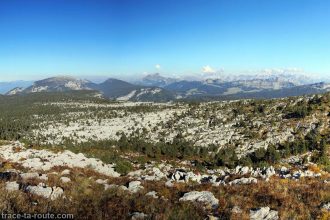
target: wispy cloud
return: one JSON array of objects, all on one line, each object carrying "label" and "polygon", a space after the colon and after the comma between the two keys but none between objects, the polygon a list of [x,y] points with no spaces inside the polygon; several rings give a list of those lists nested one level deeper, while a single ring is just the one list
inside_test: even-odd
[{"label": "wispy cloud", "polygon": [[216,73],[216,70],[211,67],[212,66],[207,65],[202,67],[202,72],[206,74],[212,74]]}]

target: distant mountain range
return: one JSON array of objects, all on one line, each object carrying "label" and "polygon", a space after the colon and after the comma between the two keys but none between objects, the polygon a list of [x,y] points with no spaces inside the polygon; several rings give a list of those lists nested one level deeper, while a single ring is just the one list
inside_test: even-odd
[{"label": "distant mountain range", "polygon": [[25,88],[32,85],[33,83],[33,81],[27,81],[17,80],[19,81],[5,82],[0,82],[0,94],[4,94],[10,90],[11,90],[17,87]]},{"label": "distant mountain range", "polygon": [[149,74],[145,76],[139,81],[136,82],[136,84],[147,86],[165,87],[166,86],[172,83],[179,81],[179,79],[168,77],[161,76],[159,73],[154,73],[156,74]]},{"label": "distant mountain range", "polygon": [[[143,101],[164,102],[183,99],[194,100],[221,100],[247,98],[274,98],[322,93],[330,91],[330,84],[324,83],[319,83],[303,84],[302,78],[291,75],[281,75],[256,76],[236,78],[232,81],[222,78],[213,78],[191,81],[164,77],[157,73],[145,76],[139,81],[133,84],[125,81],[111,78],[101,83],[96,83],[86,80],[76,79],[72,77],[53,77],[37,81],[33,83],[12,83],[11,86],[18,85],[24,85],[11,88],[5,95],[15,95],[42,92],[63,92],[68,91],[91,90],[97,91],[102,96],[113,100],[124,101]],[[8,84],[4,86],[0,83],[0,88],[4,90],[8,88]]]},{"label": "distant mountain range", "polygon": [[115,100],[128,101],[160,101],[162,102],[176,99],[173,93],[162,88],[151,86],[147,86],[135,85],[121,80],[115,79],[109,79],[103,82],[104,83],[97,84],[87,80],[76,79],[72,77],[52,77],[46,79],[40,80],[35,82],[30,86],[26,88],[16,87],[6,93],[6,95],[16,95],[29,93],[46,92],[61,92],[83,90],[94,90],[99,92],[103,97]]}]

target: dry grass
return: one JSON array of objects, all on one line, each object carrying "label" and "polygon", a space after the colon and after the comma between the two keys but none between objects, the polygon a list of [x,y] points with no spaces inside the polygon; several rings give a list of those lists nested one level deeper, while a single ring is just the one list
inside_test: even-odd
[{"label": "dry grass", "polygon": [[[77,219],[128,219],[132,212],[142,212],[148,214],[151,219],[205,219],[209,213],[218,216],[222,219],[249,219],[249,209],[267,206],[278,211],[281,219],[329,219],[329,212],[320,209],[321,204],[330,201],[330,184],[324,184],[322,179],[314,179],[306,178],[298,181],[278,178],[271,178],[269,182],[260,181],[256,184],[248,185],[225,186],[215,187],[210,184],[175,183],[173,188],[165,187],[164,181],[141,181],[144,188],[135,194],[131,194],[126,191],[115,189],[104,191],[103,185],[95,183],[95,179],[107,179],[109,184],[126,185],[132,180],[127,177],[108,178],[92,170],[86,169],[62,167],[55,167],[47,173],[55,172],[59,174],[48,175],[47,185],[63,187],[66,196],[55,201],[51,201],[19,191],[10,193],[4,190],[4,181],[0,185],[0,209],[8,213],[24,212],[31,213],[73,213]],[[215,210],[205,210],[201,204],[183,203],[178,200],[185,192],[194,191],[211,191],[219,201],[219,208]],[[60,174],[64,169],[70,169],[71,173],[67,176],[73,181],[68,183],[61,183]],[[159,196],[158,200],[144,195],[151,191],[156,191]],[[231,213],[234,206],[239,206],[243,213]],[[41,180],[32,179],[26,183],[37,185]]]}]

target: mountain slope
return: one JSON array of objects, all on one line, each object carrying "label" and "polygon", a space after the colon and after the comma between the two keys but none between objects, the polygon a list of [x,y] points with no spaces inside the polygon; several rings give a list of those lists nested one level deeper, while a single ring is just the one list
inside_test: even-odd
[{"label": "mountain slope", "polygon": [[18,87],[25,88],[32,85],[34,83],[31,81],[27,81],[17,80],[19,81],[5,82],[0,82],[0,94],[4,94],[11,90],[13,90],[13,89]]},{"label": "mountain slope", "polygon": [[221,96],[237,94],[246,93],[252,93],[271,90],[279,90],[296,87],[296,85],[290,82],[284,81],[277,79],[267,79],[245,80],[233,81],[229,82],[223,81],[219,79],[208,79],[203,81],[181,81],[173,83],[164,87],[169,90],[177,92],[183,97],[188,97],[204,95],[209,96]]},{"label": "mountain slope", "polygon": [[[161,88],[162,87],[136,85],[120,80],[111,78],[99,84],[96,84],[86,80],[82,80],[69,77],[53,77],[37,81],[31,86],[25,89],[18,87],[11,89],[6,95],[24,94],[42,92],[60,92],[73,91],[94,90],[101,94],[105,97],[113,100],[124,101],[166,102],[178,99],[209,100],[224,100],[248,98],[278,98],[283,97],[322,93],[330,91],[330,84],[321,83],[306,85],[297,85],[291,82],[276,78],[248,80],[243,80],[227,82],[220,79],[209,79],[201,81],[180,81],[174,82]],[[153,77],[162,79],[161,75],[157,74]]]},{"label": "mountain slope", "polygon": [[6,93],[4,94],[7,95],[15,95],[23,92],[24,90],[25,89],[21,87],[17,87],[13,89],[12,89]]},{"label": "mountain slope", "polygon": [[63,91],[80,90],[92,90],[92,87],[94,87],[94,83],[91,82],[86,80],[81,80],[70,77],[52,77],[46,79],[37,81],[31,86],[22,91],[24,93],[45,92],[59,92]]},{"label": "mountain slope", "polygon": [[115,79],[110,78],[104,82],[95,86],[93,88],[101,92],[105,97],[122,101],[169,101],[174,99],[174,95],[170,92],[164,89],[155,87],[150,87],[135,85],[121,80]]},{"label": "mountain slope", "polygon": [[317,84],[304,85],[300,86],[296,86],[288,88],[284,88],[276,90],[267,89],[253,92],[241,92],[233,94],[222,95],[218,96],[206,95],[192,96],[186,98],[189,100],[201,100],[205,101],[216,100],[225,100],[248,99],[266,99],[281,98],[297,96],[309,95],[318,94],[322,94],[330,91],[330,84],[322,83],[315,83]]},{"label": "mountain slope", "polygon": [[140,89],[142,87],[140,86],[134,85],[124,81],[116,79],[111,78],[98,85],[95,85],[94,89],[101,91],[105,97],[110,98],[116,98],[122,96],[124,96],[128,94],[134,90]]},{"label": "mountain slope", "polygon": [[141,85],[148,86],[164,87],[168,85],[177,81],[179,81],[178,80],[174,78],[166,77],[163,76],[158,73],[154,73],[156,74],[149,74],[142,78],[141,81],[137,82],[137,83]]}]

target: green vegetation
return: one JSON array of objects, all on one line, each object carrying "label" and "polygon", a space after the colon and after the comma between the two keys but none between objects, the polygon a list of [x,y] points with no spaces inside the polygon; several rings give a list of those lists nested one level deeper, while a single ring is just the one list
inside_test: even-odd
[{"label": "green vegetation", "polygon": [[[118,131],[119,140],[108,139],[99,141],[91,140],[82,143],[78,142],[71,136],[63,139],[59,145],[45,144],[45,140],[55,138],[52,133],[45,136],[31,134],[33,129],[44,128],[49,124],[57,122],[68,125],[78,119],[85,119],[86,125],[90,124],[89,118],[96,119],[99,123],[103,120],[114,117],[125,117],[130,114],[135,113],[143,117],[143,113],[155,111],[170,107],[155,106],[150,104],[124,107],[116,106],[109,109],[103,106],[96,106],[82,107],[80,103],[112,104],[113,102],[93,97],[94,93],[90,91],[81,91],[77,92],[55,93],[39,93],[15,96],[0,96],[0,140],[20,140],[34,147],[43,147],[57,149],[68,149],[76,153],[80,152],[90,157],[96,157],[107,163],[116,163],[118,172],[124,174],[132,170],[131,164],[128,160],[121,157],[122,153],[135,152],[144,159],[148,158],[153,160],[168,159],[174,159],[195,160],[199,166],[207,166],[211,167],[222,166],[233,167],[238,165],[261,166],[277,163],[282,158],[305,153],[309,151],[314,152],[311,160],[329,169],[329,141],[325,135],[321,135],[317,128],[304,136],[297,132],[295,141],[290,141],[276,145],[271,145],[266,149],[262,148],[239,159],[235,150],[235,146],[228,145],[220,150],[216,143],[206,147],[195,146],[193,142],[188,141],[183,137],[184,129],[175,126],[181,120],[187,117],[194,119],[207,120],[210,128],[221,125],[224,121],[218,115],[219,111],[226,107],[231,118],[237,122],[235,127],[243,129],[242,136],[253,140],[265,138],[262,132],[258,132],[262,129],[252,121],[256,116],[263,117],[268,114],[283,115],[284,120],[302,119],[312,114],[318,110],[324,111],[330,100],[330,94],[315,96],[307,102],[305,98],[298,102],[293,98],[282,101],[279,105],[277,100],[259,100],[249,101],[245,100],[229,103],[224,106],[217,103],[210,103],[206,105],[197,102],[185,103],[188,108],[180,113],[175,113],[173,118],[165,122],[160,122],[157,126],[163,129],[176,128],[177,135],[170,141],[166,140],[165,135],[156,143],[151,143],[146,137],[147,129],[132,127],[130,135]],[[282,118],[270,118],[269,126],[274,125]],[[64,106],[49,103],[60,103],[61,102],[70,103]],[[66,116],[74,113],[78,116],[70,118]],[[173,108],[178,108],[181,103],[177,103]]]}]

